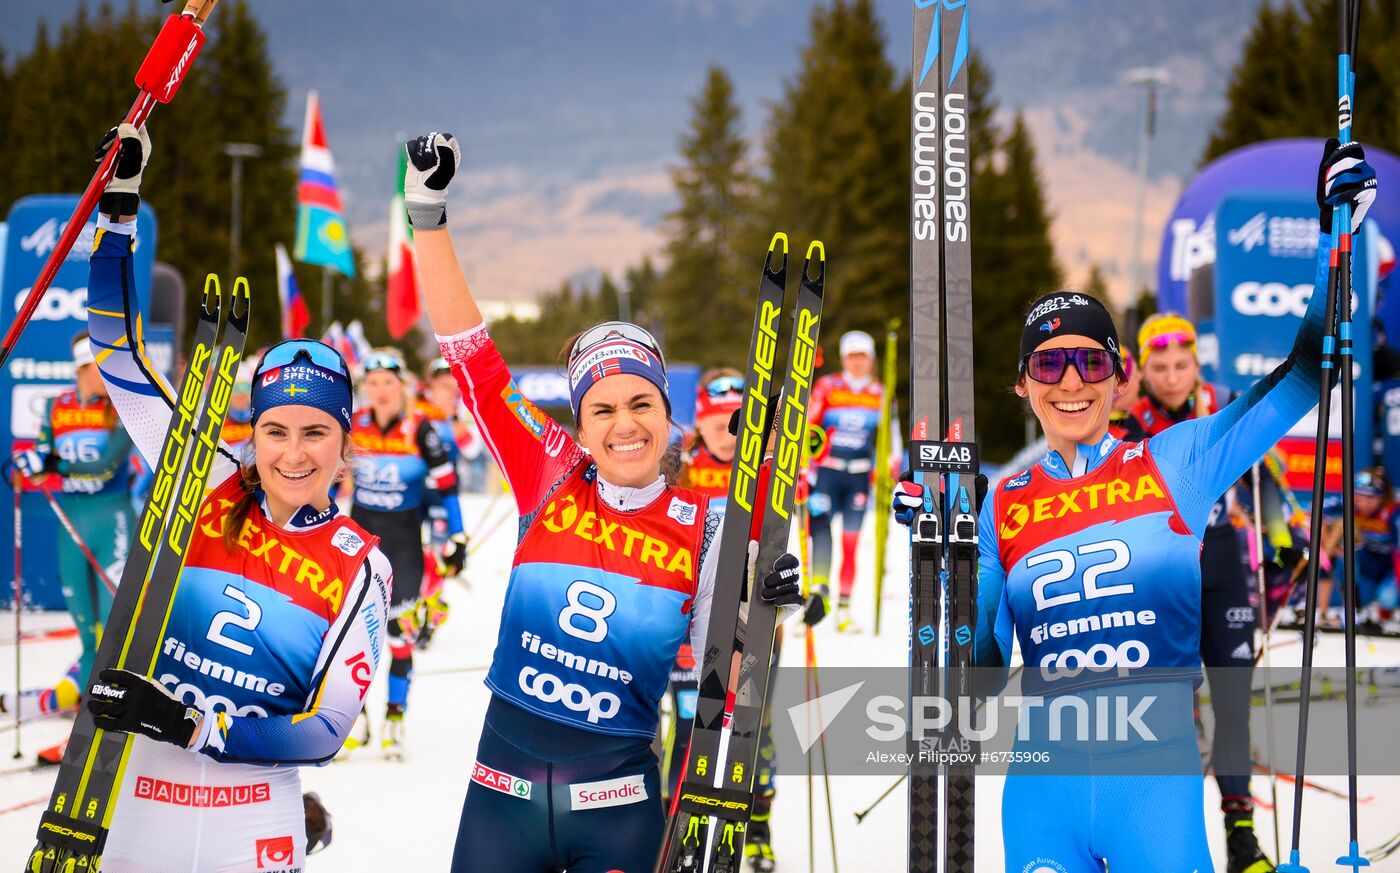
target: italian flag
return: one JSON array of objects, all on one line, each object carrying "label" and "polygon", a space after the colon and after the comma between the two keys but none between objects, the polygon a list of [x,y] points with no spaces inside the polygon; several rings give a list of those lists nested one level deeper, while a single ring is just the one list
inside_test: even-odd
[{"label": "italian flag", "polygon": [[407,161],[407,153],[402,146],[398,150],[398,166],[396,194],[391,203],[389,235],[386,314],[389,333],[395,339],[401,338],[418,320],[420,313],[418,286],[411,231],[407,220],[403,185]]}]

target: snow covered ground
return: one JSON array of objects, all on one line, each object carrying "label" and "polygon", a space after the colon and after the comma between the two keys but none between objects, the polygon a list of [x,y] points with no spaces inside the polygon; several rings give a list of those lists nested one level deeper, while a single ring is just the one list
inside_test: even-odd
[{"label": "snow covered ground", "polygon": [[[418,656],[409,717],[409,758],[403,763],[386,763],[374,746],[343,762],[303,770],[304,787],[318,792],[334,817],[334,845],[309,859],[310,871],[446,870],[488,695],[482,681],[493,649],[502,594],[514,544],[515,524],[508,520],[473,557],[468,569],[472,588],[449,587],[452,614],[428,651]],[[836,776],[831,783],[840,869],[851,871],[895,871],[905,869],[905,793],[897,789],[859,825],[853,815],[876,799],[893,781],[888,776]],[[837,634],[830,620],[818,628],[818,654],[821,667],[899,665],[906,663],[904,536],[892,530],[882,635],[872,636],[873,604],[870,570],[866,569],[856,588],[857,620],[867,631],[857,634]],[[19,870],[32,843],[42,800],[47,799],[54,775],[42,772],[0,776],[0,869]],[[781,871],[809,870],[808,796],[805,776],[779,776],[773,831]],[[1311,788],[1306,794],[1303,853],[1315,870],[1333,869],[1333,861],[1345,848],[1346,802]],[[1360,840],[1363,851],[1384,842],[1400,830],[1400,777],[1363,777],[1360,794],[1371,799],[1360,806]],[[978,779],[978,871],[1001,871],[999,776]],[[72,638],[23,645],[22,679],[26,687],[54,681],[75,657],[78,643]],[[61,720],[26,725],[20,736],[24,759],[66,735],[69,723]],[[1203,782],[1208,829],[1217,870],[1224,872],[1224,843],[1214,779]],[[8,690],[14,681],[13,615],[0,612],[0,686]],[[833,870],[823,795],[816,798],[815,870]],[[1361,647],[1361,665],[1400,666],[1400,640],[1382,640]],[[1341,637],[1326,636],[1315,655],[1318,666],[1341,665]],[[24,614],[25,629],[66,625],[66,614]],[[0,726],[0,770],[13,765],[14,731]],[[1270,813],[1262,808],[1255,817],[1265,851],[1274,852]],[[1297,666],[1302,647],[1294,643],[1276,650],[1275,667]],[[1280,812],[1286,844],[1291,811],[1292,786],[1280,783]],[[369,697],[369,711],[378,719],[383,710],[383,675]],[[467,508],[468,528],[486,505],[485,498],[469,497]],[[862,551],[862,568],[873,567],[873,544],[868,530]],[[801,664],[802,645],[788,645],[784,663]],[[1375,871],[1400,871],[1400,855],[1372,866]],[[1344,777],[1317,777],[1318,784],[1345,791]],[[1268,797],[1267,779],[1255,777],[1254,795]]]}]

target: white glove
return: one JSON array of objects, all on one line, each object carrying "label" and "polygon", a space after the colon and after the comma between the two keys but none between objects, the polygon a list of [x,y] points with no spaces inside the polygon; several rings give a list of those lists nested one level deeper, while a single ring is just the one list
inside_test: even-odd
[{"label": "white glove", "polygon": [[95,160],[101,161],[117,138],[121,138],[121,150],[112,180],[107,187],[106,192],[138,194],[143,170],[148,162],[151,150],[151,141],[144,125],[139,129],[125,122],[107,132],[95,151]]},{"label": "white glove", "polygon": [[42,476],[47,472],[45,468],[49,458],[49,453],[32,448],[16,452],[13,457],[14,466],[22,474],[29,477],[37,477]]},{"label": "white glove", "polygon": [[461,161],[461,153],[457,140],[449,133],[430,132],[406,144],[408,159],[404,183],[406,209],[410,223],[415,230],[430,230],[442,228],[446,224],[445,201],[446,191]]}]

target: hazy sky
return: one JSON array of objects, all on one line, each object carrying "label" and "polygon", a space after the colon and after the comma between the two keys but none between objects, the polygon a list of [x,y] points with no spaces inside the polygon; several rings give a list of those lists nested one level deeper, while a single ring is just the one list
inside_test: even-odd
[{"label": "hazy sky", "polygon": [[[525,300],[569,277],[619,270],[660,246],[661,217],[674,203],[667,170],[707,64],[720,64],[734,77],[747,131],[756,143],[770,104],[781,98],[784,80],[795,72],[813,4],[796,0],[484,0],[411,5],[371,0],[247,0],[269,33],[274,64],[289,92],[287,123],[299,136],[307,89],[319,90],[353,235],[369,253],[383,252],[397,138],[431,129],[448,129],[463,139],[467,175],[455,185],[449,206],[464,262],[479,296]],[[1136,145],[1142,117],[1142,95],[1121,82],[1123,71],[1138,65],[1166,66],[1174,82],[1163,98],[1143,251],[1150,276],[1162,219],[1200,156],[1209,127],[1222,107],[1225,84],[1259,0],[1230,3],[1206,0],[1141,3],[1122,0],[980,0],[971,4],[973,42],[984,52],[996,78],[995,95],[1004,110],[1024,108],[1036,138],[1056,224],[1057,251],[1071,278],[1082,278],[1092,259],[1126,286]],[[0,40],[12,57],[28,51],[41,12],[52,24],[72,14],[79,0],[47,0],[43,3],[8,3],[0,16]],[[903,76],[910,55],[911,3],[876,0],[893,57]],[[129,92],[118,89],[113,116],[125,110]]]}]

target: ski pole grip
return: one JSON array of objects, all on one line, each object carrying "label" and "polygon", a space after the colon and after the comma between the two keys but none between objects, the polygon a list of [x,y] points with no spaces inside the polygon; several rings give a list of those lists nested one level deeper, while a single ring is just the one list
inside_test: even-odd
[{"label": "ski pole grip", "polygon": [[162,104],[170,102],[191,68],[205,40],[205,35],[195,18],[184,15],[170,15],[135,76],[135,83],[140,89]]}]

